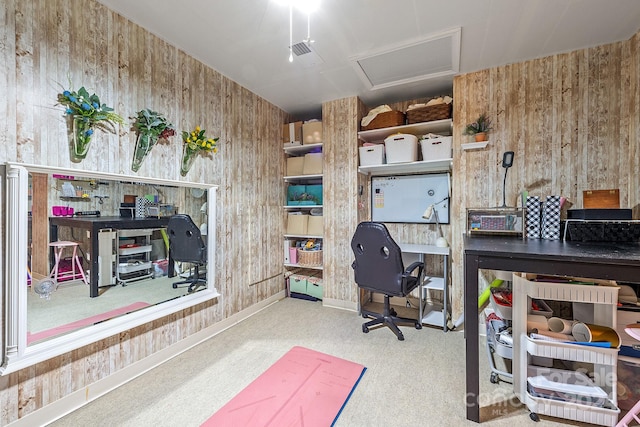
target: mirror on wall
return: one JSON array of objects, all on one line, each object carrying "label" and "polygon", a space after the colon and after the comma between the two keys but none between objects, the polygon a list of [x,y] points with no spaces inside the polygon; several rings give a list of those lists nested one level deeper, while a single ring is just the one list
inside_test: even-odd
[{"label": "mirror on wall", "polygon": [[[7,163],[5,169],[6,210],[5,216],[7,271],[4,287],[7,303],[5,314],[8,331],[4,348],[7,369],[31,364],[50,356],[52,351],[58,354],[218,296],[214,283],[215,223],[216,187],[211,185],[54,168],[44,166]],[[182,234],[198,241],[202,249],[197,257],[179,255],[176,241]],[[169,235],[167,228],[169,217],[185,213],[189,228],[184,233]],[[184,242],[193,248],[195,240]]]}]

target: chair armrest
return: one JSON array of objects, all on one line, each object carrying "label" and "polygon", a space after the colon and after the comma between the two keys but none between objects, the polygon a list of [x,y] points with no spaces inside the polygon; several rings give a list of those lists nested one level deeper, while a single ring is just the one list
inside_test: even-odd
[{"label": "chair armrest", "polygon": [[422,270],[424,266],[424,262],[417,261],[412,263],[409,267],[407,267],[403,275],[407,275],[405,276],[411,275],[411,274],[416,268],[420,268],[417,275],[421,275]]},{"label": "chair armrest", "polygon": [[424,266],[423,262],[416,261],[409,266],[402,275],[402,292],[406,295],[417,286],[415,286],[409,290],[408,283],[408,277],[412,276],[412,271],[413,273],[416,269],[418,270],[416,275],[417,279],[417,283],[419,284]]}]

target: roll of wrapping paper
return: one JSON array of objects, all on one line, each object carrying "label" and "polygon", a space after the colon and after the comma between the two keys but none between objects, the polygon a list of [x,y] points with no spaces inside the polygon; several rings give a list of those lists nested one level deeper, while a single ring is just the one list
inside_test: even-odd
[{"label": "roll of wrapping paper", "polygon": [[532,334],[535,335],[539,335],[544,337],[553,338],[554,340],[567,341],[575,341],[575,339],[572,335],[549,331],[550,330],[542,331],[536,330],[532,330]]},{"label": "roll of wrapping paper", "polygon": [[546,317],[542,315],[535,315],[529,314],[527,317],[527,331],[530,332],[537,329],[538,333],[542,331],[549,331],[548,322]]},{"label": "roll of wrapping paper", "polygon": [[589,324],[578,322],[572,327],[572,334],[577,341],[593,343],[603,342],[610,343],[612,348],[619,348],[621,344],[621,339],[617,331],[609,327],[599,325]]},{"label": "roll of wrapping paper", "polygon": [[497,287],[501,285],[504,281],[500,279],[496,279],[479,295],[478,302],[478,306],[480,310],[489,300],[491,292],[491,288]]}]

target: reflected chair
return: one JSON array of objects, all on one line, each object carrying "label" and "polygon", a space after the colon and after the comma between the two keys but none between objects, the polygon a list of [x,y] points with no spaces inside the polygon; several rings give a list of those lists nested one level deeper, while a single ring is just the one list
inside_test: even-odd
[{"label": "reflected chair", "polygon": [[418,286],[424,266],[422,262],[414,262],[405,270],[402,258],[402,253],[400,248],[390,235],[388,230],[384,224],[375,222],[361,222],[357,227],[352,239],[351,244],[355,259],[352,265],[356,282],[359,288],[384,295],[383,314],[361,311],[364,318],[373,317],[374,319],[362,325],[362,331],[368,334],[370,326],[383,325],[389,327],[400,341],[405,339],[398,326],[399,323],[412,323],[417,330],[422,328],[421,322],[416,319],[398,317],[394,309],[390,305],[390,296],[406,297]]},{"label": "reflected chair", "polygon": [[173,261],[186,262],[193,264],[194,273],[185,280],[176,282],[172,285],[175,290],[180,284],[189,284],[188,292],[192,292],[200,285],[206,285],[206,279],[200,277],[200,268],[206,266],[207,260],[207,249],[205,245],[199,228],[193,221],[189,215],[181,214],[177,214],[172,216],[169,220],[167,228],[167,232],[169,240],[169,259]]}]

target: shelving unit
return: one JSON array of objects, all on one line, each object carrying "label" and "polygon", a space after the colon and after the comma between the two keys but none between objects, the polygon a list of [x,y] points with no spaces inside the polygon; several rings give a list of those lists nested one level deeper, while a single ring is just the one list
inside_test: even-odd
[{"label": "shelving unit", "polygon": [[[514,354],[514,370],[513,381],[515,393],[531,412],[531,418],[537,420],[539,414],[608,426],[615,426],[620,411],[617,407],[617,361],[618,349],[594,347],[568,343],[537,340],[527,337],[527,309],[529,298],[535,298],[593,304],[593,323],[614,328],[616,324],[616,309],[618,288],[614,286],[592,286],[560,283],[534,282],[531,276],[514,274],[513,325],[513,338],[520,344]],[[529,375],[535,368],[530,365],[532,356],[593,364],[594,372],[593,385],[602,388],[608,396],[603,407],[575,402],[567,402],[531,394],[528,389]],[[566,376],[572,371],[564,371]]]},{"label": "shelving unit", "polygon": [[446,135],[451,135],[452,129],[452,119],[445,119],[443,120],[439,120],[414,124],[397,126],[358,132],[358,138],[364,142],[375,143],[383,143],[385,138],[396,133],[406,133],[416,135],[422,135],[432,133]]},{"label": "shelving unit", "polygon": [[[324,239],[322,235],[308,233],[302,234],[294,234],[286,232],[286,220],[285,223],[285,232],[283,236],[284,248],[284,260],[283,265],[286,271],[285,276],[291,278],[291,274],[308,272],[307,276],[313,276],[321,278],[323,267],[322,265],[315,266],[305,265],[301,265],[297,263],[289,262],[288,252],[290,247],[295,247],[295,242],[301,240],[313,239],[320,240]],[[292,175],[283,177],[284,183],[292,185],[301,185],[322,184],[323,174],[308,174],[306,175]],[[284,147],[285,156],[290,157],[294,156],[296,157],[304,155],[322,148],[323,143],[313,143],[315,144],[295,145],[289,145]],[[312,210],[323,210],[323,204],[305,205],[293,205],[289,204],[285,195],[285,202],[283,206],[283,211],[286,216],[295,212],[301,212],[308,215]],[[321,299],[322,295],[322,286],[315,286],[313,291],[305,294],[311,299]],[[297,292],[306,293],[298,289]],[[290,295],[290,289],[286,289]]]},{"label": "shelving unit", "polygon": [[[419,319],[425,324],[442,327],[444,332],[448,331],[447,323],[449,316],[448,292],[449,278],[449,264],[450,248],[431,245],[423,245],[399,243],[400,248],[403,253],[411,253],[418,254],[420,261],[426,264],[425,261],[427,256],[437,256],[442,257],[443,267],[443,276],[437,276],[429,275],[427,271],[425,270],[421,279],[421,284],[419,288]],[[442,295],[442,303],[428,303],[431,291],[439,291]]]},{"label": "shelving unit", "polygon": [[[130,282],[136,281],[153,277],[153,265],[150,257],[152,249],[151,241],[152,229],[135,229],[131,230],[120,230],[118,233],[118,244],[116,263],[117,267],[116,272],[116,277],[117,283],[124,286]],[[123,239],[131,239],[131,246],[127,245],[122,245]]]},{"label": "shelving unit", "polygon": [[[358,132],[358,138],[364,142],[381,144],[389,136],[396,133],[404,133],[416,135],[422,135],[430,133],[445,135],[451,135],[452,129],[452,119],[445,119],[427,122]],[[411,162],[361,166],[357,169],[359,173],[371,176],[403,174],[433,173],[438,172],[450,172],[453,164],[453,159],[449,158],[439,160]]]}]

